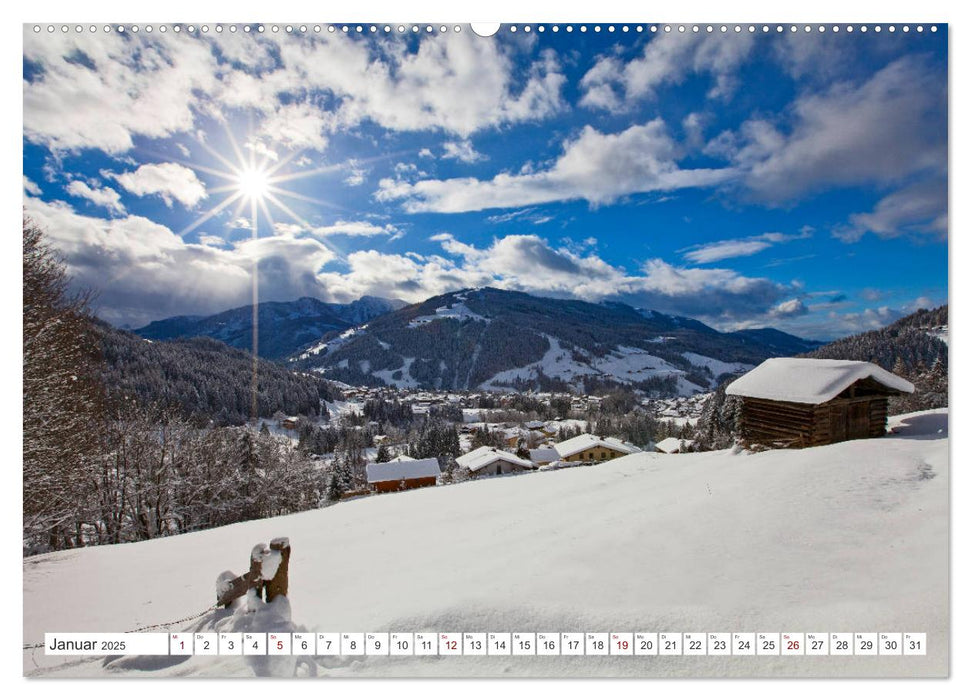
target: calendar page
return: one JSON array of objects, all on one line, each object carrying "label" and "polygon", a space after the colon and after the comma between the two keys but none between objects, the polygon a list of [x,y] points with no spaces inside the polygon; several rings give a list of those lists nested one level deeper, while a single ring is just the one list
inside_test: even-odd
[{"label": "calendar page", "polygon": [[946,678],[950,673],[949,524],[948,23],[378,22],[28,23],[23,24],[23,675],[32,678]]}]

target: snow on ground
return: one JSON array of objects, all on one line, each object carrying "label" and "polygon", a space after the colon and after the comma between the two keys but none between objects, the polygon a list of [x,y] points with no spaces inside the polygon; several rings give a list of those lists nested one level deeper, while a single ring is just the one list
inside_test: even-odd
[{"label": "snow on ground", "polygon": [[444,306],[437,308],[434,315],[419,316],[413,319],[408,323],[408,328],[414,328],[422,326],[437,320],[450,319],[461,321],[475,320],[489,323],[490,319],[474,312],[463,302],[467,299],[464,295],[457,295],[453,298],[457,301],[450,306]]},{"label": "snow on ground", "polygon": [[365,324],[361,326],[348,329],[335,338],[328,342],[320,342],[310,347],[304,352],[299,355],[297,359],[306,359],[312,356],[318,355],[322,352],[328,353],[338,348],[344,344],[354,336],[366,330],[369,324]]},{"label": "snow on ground", "polygon": [[292,546],[289,600],[246,614],[222,611],[185,628],[357,632],[380,631],[818,631],[927,632],[928,656],[622,657],[277,657],[123,657],[116,660],[47,658],[39,651],[24,651],[24,672],[29,675],[98,676],[272,675],[391,676],[942,676],[948,674],[948,509],[949,471],[946,409],[893,418],[894,435],[809,449],[734,454],[729,451],[683,455],[639,454],[596,465],[375,496],[314,511],[152,541],[27,557],[24,561],[24,643],[42,641],[44,632],[121,631],[190,615],[213,603],[216,575],[227,569],[242,572],[253,544],[288,535]]},{"label": "snow on ground", "polygon": [[[410,369],[416,358],[404,358],[404,363],[402,367],[394,370],[382,370],[373,372],[373,376],[382,380],[386,385],[404,389],[413,389],[418,388],[419,382],[411,376]],[[393,377],[398,373],[398,378]]]},{"label": "snow on ground", "polygon": [[711,372],[714,379],[716,379],[723,374],[730,373],[737,373],[746,372],[754,368],[755,365],[738,362],[726,362],[691,352],[685,352],[681,355],[695,366],[708,368]]},{"label": "snow on ground", "polygon": [[[625,383],[639,382],[656,377],[676,376],[678,380],[678,390],[680,395],[689,395],[705,389],[683,379],[684,372],[662,359],[640,348],[620,346],[603,357],[588,359],[582,362],[577,361],[572,350],[563,347],[556,337],[545,335],[551,346],[541,360],[522,367],[501,371],[480,385],[480,389],[496,390],[519,381],[535,379],[541,371],[547,377],[560,379],[568,383],[574,384],[585,376],[603,376]],[[714,363],[719,361],[704,357]],[[580,349],[579,354],[586,354]]]},{"label": "snow on ground", "polygon": [[325,402],[326,409],[327,408],[332,420],[339,417],[352,414],[363,414],[364,406],[363,402],[355,400],[350,401],[343,401]]},{"label": "snow on ground", "polygon": [[679,375],[683,373],[666,361],[639,348],[620,346],[616,350],[609,353],[604,357],[595,359],[591,364],[602,373],[616,377],[620,381],[636,382],[659,376]]},{"label": "snow on ground", "polygon": [[559,339],[543,334],[549,342],[550,347],[541,360],[522,367],[502,371],[480,384],[480,388],[487,390],[497,390],[505,386],[509,386],[518,381],[535,379],[541,370],[547,377],[558,378],[569,383],[574,381],[578,377],[596,374],[597,372],[586,364],[575,361],[571,351],[561,346]]},{"label": "snow on ground", "polygon": [[949,325],[944,325],[929,330],[928,335],[936,338],[947,344],[949,343]]}]

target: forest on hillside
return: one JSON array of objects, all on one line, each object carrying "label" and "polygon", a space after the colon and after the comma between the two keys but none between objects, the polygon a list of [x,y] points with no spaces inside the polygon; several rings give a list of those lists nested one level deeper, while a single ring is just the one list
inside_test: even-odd
[{"label": "forest on hillside", "polygon": [[[199,425],[242,425],[251,417],[253,360],[248,352],[230,347],[219,341],[204,337],[181,340],[153,342],[94,320],[94,331],[101,341],[101,376],[105,386],[120,395],[138,398],[141,402],[174,408],[184,417]],[[290,415],[326,416],[326,409],[320,401],[333,401],[341,395],[333,385],[315,373],[291,371],[273,362],[260,359],[257,364],[257,416],[271,416],[278,412]]]}]

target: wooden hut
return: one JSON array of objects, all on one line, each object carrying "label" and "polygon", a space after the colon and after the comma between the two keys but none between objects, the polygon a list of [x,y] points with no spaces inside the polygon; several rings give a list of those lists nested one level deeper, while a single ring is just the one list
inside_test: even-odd
[{"label": "wooden hut", "polygon": [[910,382],[869,362],[799,358],[771,358],[732,383],[726,388],[726,394],[741,397],[741,431],[742,443],[778,447],[805,447],[829,444],[852,439],[879,437],[885,433],[889,397],[913,392],[914,388]]},{"label": "wooden hut", "polygon": [[370,463],[366,465],[367,480],[369,488],[382,492],[396,491],[435,485],[441,473],[437,458],[430,458],[417,460],[405,457],[400,457],[389,462],[381,463]]}]

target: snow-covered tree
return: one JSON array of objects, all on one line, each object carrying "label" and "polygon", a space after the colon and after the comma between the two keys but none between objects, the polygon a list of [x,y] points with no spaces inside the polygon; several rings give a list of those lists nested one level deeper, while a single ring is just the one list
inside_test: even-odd
[{"label": "snow-covered tree", "polygon": [[85,515],[79,511],[91,486],[89,470],[97,444],[95,431],[101,396],[96,369],[98,347],[88,317],[87,297],[69,292],[70,280],[60,259],[45,241],[43,232],[25,218],[23,225],[23,492],[25,546],[39,546],[42,542],[49,547],[75,546],[79,537],[78,524]]}]

